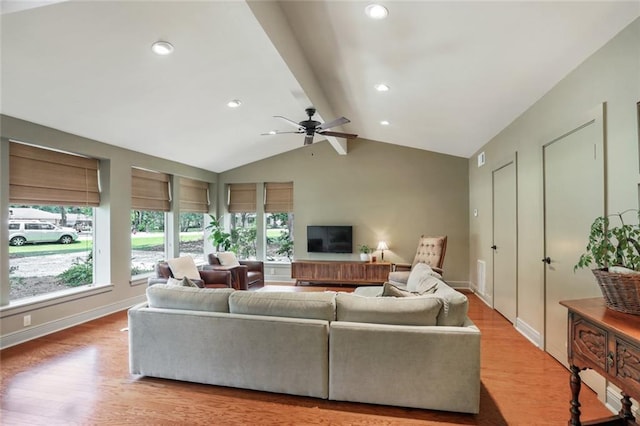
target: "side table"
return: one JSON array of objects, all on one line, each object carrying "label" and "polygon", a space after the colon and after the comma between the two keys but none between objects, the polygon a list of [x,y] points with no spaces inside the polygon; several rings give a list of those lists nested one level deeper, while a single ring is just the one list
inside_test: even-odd
[{"label": "side table", "polygon": [[[568,309],[568,359],[570,366],[570,386],[572,394],[569,425],[637,425],[631,410],[631,398],[640,401],[640,316],[621,313],[607,308],[602,297],[559,302]],[[593,421],[581,423],[579,395],[581,384],[579,372],[588,368],[593,369],[622,390],[622,408],[618,415]]]}]

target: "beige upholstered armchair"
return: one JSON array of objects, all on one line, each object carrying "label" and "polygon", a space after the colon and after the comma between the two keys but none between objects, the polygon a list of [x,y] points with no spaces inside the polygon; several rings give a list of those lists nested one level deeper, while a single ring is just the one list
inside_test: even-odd
[{"label": "beige upholstered armchair", "polygon": [[404,263],[398,263],[394,265],[394,270],[389,275],[389,281],[393,283],[406,285],[411,269],[418,263],[424,263],[431,267],[436,272],[443,276],[443,266],[447,243],[447,236],[429,237],[422,235],[419,240],[417,251],[412,264]]}]

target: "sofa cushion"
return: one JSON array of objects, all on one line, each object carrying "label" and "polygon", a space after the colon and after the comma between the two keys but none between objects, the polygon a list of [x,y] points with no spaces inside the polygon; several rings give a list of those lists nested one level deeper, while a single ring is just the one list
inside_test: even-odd
[{"label": "sofa cushion", "polygon": [[376,296],[383,297],[404,297],[415,296],[415,294],[408,291],[400,288],[394,285],[389,282],[385,282],[382,287],[382,292]]},{"label": "sofa cushion", "polygon": [[155,308],[176,309],[229,313],[229,296],[235,291],[229,288],[219,289],[212,289],[165,285],[166,284],[156,284],[147,288],[146,293],[149,307]]},{"label": "sofa cushion", "polygon": [[181,279],[169,278],[168,278],[166,284],[170,286],[174,286],[193,287],[200,287],[186,276]]},{"label": "sofa cushion", "polygon": [[239,266],[240,264],[234,252],[220,252],[218,254],[217,252],[217,257],[221,265],[226,266]]},{"label": "sofa cushion", "polygon": [[439,298],[443,303],[443,307],[438,316],[437,325],[448,326],[462,326],[467,317],[468,311],[468,297],[443,283],[436,290],[433,294],[427,294],[420,297],[427,298]]},{"label": "sofa cushion", "polygon": [[408,291],[423,294],[432,291],[441,277],[438,273],[432,270],[430,266],[423,263],[417,263],[412,269],[407,280],[406,286]]},{"label": "sofa cushion", "polygon": [[166,260],[169,266],[173,275],[177,279],[181,279],[186,276],[190,279],[195,280],[201,279],[196,265],[192,257],[188,256],[184,256],[182,257]]},{"label": "sofa cushion", "polygon": [[338,293],[336,297],[336,316],[338,321],[342,321],[402,325],[431,326],[437,324],[436,318],[443,305],[439,298],[413,297],[394,298],[390,297],[369,297],[348,293]]},{"label": "sofa cushion", "polygon": [[335,292],[253,292],[239,291],[232,294],[229,299],[229,308],[231,313],[254,315],[275,316],[298,318],[317,319],[329,321],[335,320]]},{"label": "sofa cushion", "polygon": [[386,282],[383,284],[382,291],[378,296],[385,297],[403,297],[418,296],[435,293],[438,287],[438,280],[434,278],[432,279],[435,280],[431,282],[429,286],[421,286],[424,290],[420,292],[414,291],[413,292],[401,287],[391,283],[392,282]]}]

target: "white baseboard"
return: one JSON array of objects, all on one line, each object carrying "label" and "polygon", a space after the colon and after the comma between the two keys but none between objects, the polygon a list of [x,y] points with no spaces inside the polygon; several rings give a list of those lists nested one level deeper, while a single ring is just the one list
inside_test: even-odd
[{"label": "white baseboard", "polygon": [[84,312],[21,330],[0,337],[0,349],[4,349],[31,340],[59,331],[102,317],[107,315],[127,309],[134,305],[146,301],[146,295],[144,294],[109,305],[103,306],[96,309]]},{"label": "white baseboard", "polygon": [[[622,409],[621,396],[620,392],[615,388],[611,386],[607,386],[606,393],[606,399],[605,404],[612,413],[616,414]],[[633,401],[632,410],[633,415],[636,419],[640,418],[640,409],[638,406],[636,401]]]},{"label": "white baseboard", "polygon": [[522,334],[526,338],[530,341],[537,347],[541,349],[543,348],[543,339],[540,333],[521,319],[516,317],[516,322],[515,326],[516,330]]},{"label": "white baseboard", "polygon": [[446,280],[446,283],[451,287],[455,289],[472,289],[471,283],[468,281],[452,281]]}]

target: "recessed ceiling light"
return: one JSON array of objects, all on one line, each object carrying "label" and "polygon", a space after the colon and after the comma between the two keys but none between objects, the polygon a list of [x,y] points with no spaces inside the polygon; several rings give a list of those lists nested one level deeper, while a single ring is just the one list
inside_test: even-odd
[{"label": "recessed ceiling light", "polygon": [[152,51],[158,55],[162,55],[162,56],[171,54],[173,52],[174,48],[171,43],[164,41],[158,41],[154,43],[153,43],[151,47]]},{"label": "recessed ceiling light", "polygon": [[388,126],[390,124],[389,121],[385,120],[382,120],[381,122],[380,120],[380,124],[384,126]]},{"label": "recessed ceiling light", "polygon": [[387,84],[379,83],[374,86],[375,89],[380,92],[384,92],[389,91],[389,86],[385,85]]},{"label": "recessed ceiling light", "polygon": [[277,134],[277,131],[276,130],[272,130],[268,132],[269,135],[273,135]]},{"label": "recessed ceiling light", "polygon": [[235,108],[239,107],[242,103],[240,100],[236,99],[232,100],[227,103],[227,106],[231,108]]},{"label": "recessed ceiling light", "polygon": [[372,19],[380,20],[386,18],[388,15],[388,9],[380,4],[369,4],[365,9],[365,14]]}]

